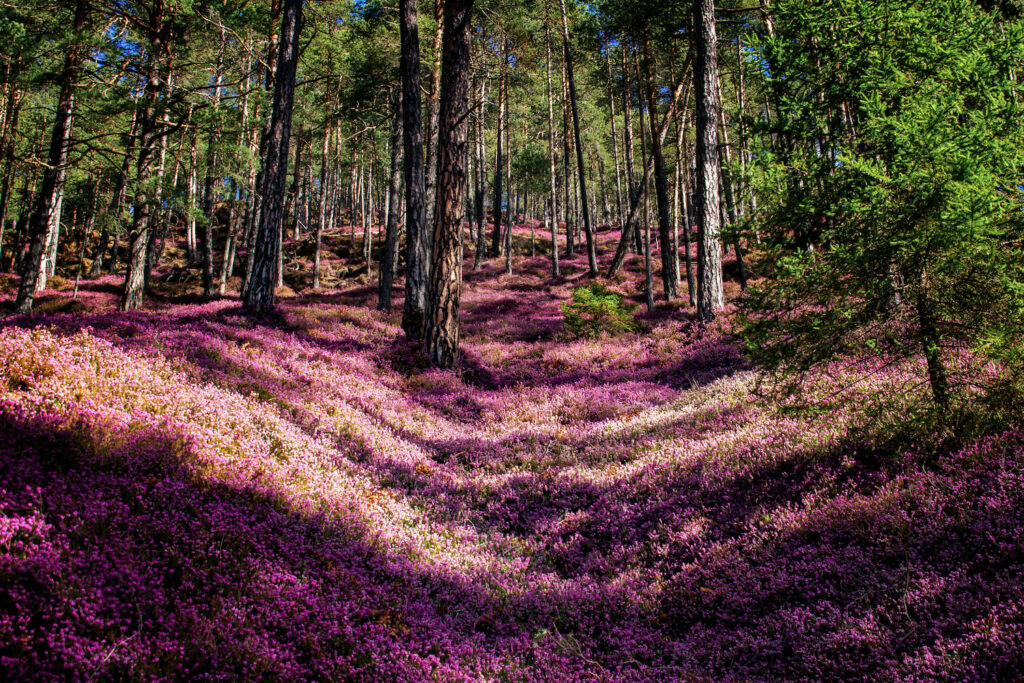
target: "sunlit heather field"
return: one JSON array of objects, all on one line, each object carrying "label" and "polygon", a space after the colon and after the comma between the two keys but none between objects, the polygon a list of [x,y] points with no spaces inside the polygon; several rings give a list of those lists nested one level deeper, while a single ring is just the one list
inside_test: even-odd
[{"label": "sunlit heather field", "polygon": [[[529,229],[520,225],[514,276],[496,258],[474,273],[467,253],[462,362],[459,372],[430,371],[401,336],[399,281],[394,315],[374,311],[375,290],[342,257],[326,262],[328,289],[315,295],[301,284],[303,245],[289,244],[289,289],[273,317],[254,323],[242,315],[235,297],[199,304],[188,286],[159,284],[143,312],[117,313],[118,278],[84,282],[75,301],[65,280],[39,298],[35,318],[3,318],[0,337],[0,678],[48,680],[684,681],[821,680],[914,681],[1021,680],[1024,631],[1024,434],[1010,433],[928,455],[876,444],[861,408],[871,397],[921,378],[914,365],[874,373],[813,416],[763,399],[726,316],[702,330],[682,303],[641,316],[642,332],[609,339],[573,341],[564,334],[559,304],[584,277],[585,257],[563,262],[564,278],[552,281],[544,253],[529,259]],[[612,286],[641,301],[640,261],[634,257]],[[837,382],[811,377],[811,392],[828,402]],[[619,233],[602,229],[601,255],[606,264]],[[329,236],[328,247],[345,256],[348,228]]]}]

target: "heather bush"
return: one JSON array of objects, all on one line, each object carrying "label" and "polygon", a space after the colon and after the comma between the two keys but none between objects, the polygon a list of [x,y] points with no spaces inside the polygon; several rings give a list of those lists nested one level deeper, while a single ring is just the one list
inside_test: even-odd
[{"label": "heather bush", "polygon": [[561,303],[565,326],[569,333],[577,338],[595,338],[605,333],[613,336],[619,334],[635,330],[633,315],[637,305],[624,303],[622,296],[601,283],[593,282],[586,286],[572,289],[572,302]]}]

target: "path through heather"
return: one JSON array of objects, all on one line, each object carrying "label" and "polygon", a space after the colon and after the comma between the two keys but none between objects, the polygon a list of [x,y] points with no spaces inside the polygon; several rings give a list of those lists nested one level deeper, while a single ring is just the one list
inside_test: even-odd
[{"label": "path through heather", "polygon": [[[724,319],[702,331],[681,302],[641,317],[642,332],[610,339],[570,341],[564,333],[559,305],[583,279],[584,258],[562,263],[567,275],[555,282],[541,253],[505,276],[497,259],[465,278],[461,372],[430,371],[402,338],[397,316],[372,311],[373,287],[355,284],[283,299],[274,318],[253,326],[232,298],[202,304],[168,285],[142,313],[115,313],[116,280],[87,282],[77,302],[64,291],[50,291],[38,301],[44,316],[5,319],[0,330],[0,620],[0,671],[15,678],[319,680],[986,680],[1012,676],[1024,646],[1024,435],[1010,434],[951,450],[924,468],[917,453],[887,451],[864,435],[855,396],[814,417],[782,409],[753,394],[755,379]],[[612,286],[641,301],[636,258]],[[921,371],[910,367],[891,370],[864,393]],[[605,231],[600,245],[606,263],[618,232]]]}]

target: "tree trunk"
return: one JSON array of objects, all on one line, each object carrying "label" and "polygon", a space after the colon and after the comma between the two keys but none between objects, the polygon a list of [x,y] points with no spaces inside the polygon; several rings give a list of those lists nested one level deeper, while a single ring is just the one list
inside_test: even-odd
[{"label": "tree trunk", "polygon": [[277,260],[283,219],[282,210],[287,171],[288,153],[302,15],[302,0],[284,0],[280,45],[274,81],[274,93],[264,169],[259,226],[256,235],[252,275],[243,295],[243,306],[248,313],[264,313],[274,304],[273,277],[274,265]]},{"label": "tree trunk", "polygon": [[426,218],[425,218],[427,246],[428,255],[432,248],[431,240],[432,236],[431,231],[434,224],[433,212],[435,203],[437,164],[438,126],[442,49],[442,34],[444,22],[444,0],[434,0],[436,30],[433,43],[435,59],[431,73],[431,88],[428,106],[428,122],[426,160],[425,195]]},{"label": "tree trunk", "polygon": [[654,305],[651,242],[651,222],[652,218],[650,206],[650,179],[651,173],[646,170],[653,166],[653,160],[648,151],[648,143],[644,128],[644,109],[642,105],[638,109],[642,160],[645,170],[643,181],[644,185],[642,191],[644,210],[643,248],[645,283],[645,303],[648,312],[652,312]]},{"label": "tree trunk", "polygon": [[385,311],[391,311],[392,290],[398,259],[398,200],[401,178],[402,114],[402,89],[396,89],[392,98],[394,112],[390,145],[390,170],[387,202],[384,251],[381,260],[380,283],[377,309]]},{"label": "tree trunk", "polygon": [[620,161],[618,139],[616,127],[615,104],[615,99],[613,85],[614,81],[611,63],[610,44],[606,48],[606,63],[608,79],[608,96],[610,112],[611,133],[613,157],[616,183],[616,218],[620,228],[624,222],[623,206],[622,173]]},{"label": "tree trunk", "polygon": [[502,52],[500,56],[501,63],[499,76],[498,97],[498,117],[496,131],[494,188],[492,215],[493,224],[491,254],[498,257],[502,252],[501,234],[502,224],[502,210],[503,156],[503,134],[505,111],[504,107],[506,86],[505,71],[506,56],[503,51],[506,42],[502,41]]},{"label": "tree trunk", "polygon": [[425,222],[425,186],[422,133],[421,127],[420,64],[416,0],[400,0],[401,34],[401,56],[400,67],[402,80],[403,138],[405,162],[406,222],[406,279],[402,326],[408,339],[420,341],[423,336],[424,317],[427,301],[427,282],[430,266],[430,252]]},{"label": "tree trunk", "polygon": [[696,159],[697,163],[696,194],[696,209],[698,225],[697,301],[698,317],[702,322],[710,322],[724,305],[720,227],[719,188],[719,165],[717,123],[719,104],[717,94],[718,75],[717,62],[717,36],[713,0],[694,0],[694,18],[696,55],[694,77],[696,105]]},{"label": "tree trunk", "polygon": [[463,147],[466,143],[466,113],[468,97],[468,72],[470,61],[470,18],[473,0],[445,0],[441,96],[439,113],[437,196],[434,213],[435,219],[432,264],[429,277],[430,285],[425,331],[425,347],[431,362],[440,368],[450,368],[459,358],[459,311],[461,287],[462,247],[461,233],[464,205],[462,201],[466,180]]},{"label": "tree trunk", "polygon": [[133,220],[129,238],[129,252],[124,285],[120,306],[125,311],[139,309],[142,304],[145,286],[146,255],[148,247],[152,215],[155,207],[149,192],[149,187],[153,172],[155,145],[163,132],[157,130],[157,104],[164,85],[160,77],[161,54],[165,51],[172,24],[161,17],[153,19],[154,30],[147,60],[147,83],[143,92],[143,108],[139,128],[139,148],[136,163],[136,192],[133,204]]},{"label": "tree trunk", "polygon": [[89,187],[90,201],[88,213],[82,227],[81,238],[77,263],[76,274],[72,297],[73,299],[77,298],[81,277],[83,273],[85,252],[89,236],[92,232],[95,224],[99,199],[99,182],[95,175],[92,175]]},{"label": "tree trunk", "polygon": [[476,183],[475,194],[475,209],[477,224],[477,238],[473,269],[478,271],[487,255],[487,246],[485,206],[486,182],[487,171],[486,166],[486,154],[484,134],[484,126],[486,95],[486,78],[480,78],[480,100],[475,119],[476,170],[475,179]]},{"label": "tree trunk", "polygon": [[549,191],[549,196],[547,205],[551,242],[551,255],[552,277],[558,278],[560,274],[558,247],[558,235],[556,207],[557,197],[554,128],[554,109],[551,66],[551,44],[550,23],[547,11],[547,5],[545,5],[545,22],[546,56],[545,71],[547,95],[547,112]]},{"label": "tree trunk", "polygon": [[221,133],[219,120],[217,118],[224,75],[224,52],[226,41],[226,34],[222,28],[220,49],[218,54],[212,98],[213,121],[208,136],[204,186],[204,207],[205,219],[202,223],[202,262],[203,296],[210,299],[214,293],[214,269],[213,226],[216,216],[216,188],[218,180],[216,170],[218,159],[218,149]]},{"label": "tree trunk", "polygon": [[[653,158],[647,158],[644,164],[644,172],[641,184],[631,198],[625,224],[621,232],[619,242],[608,271],[608,277],[614,277],[624,260],[634,234],[639,234],[639,229],[634,230],[634,218],[646,191],[645,189],[649,183],[650,176],[653,171]],[[675,88],[669,108],[664,120],[660,124],[658,135],[660,143],[664,145],[668,130],[668,123],[672,118],[683,91],[684,81],[680,81]],[[682,102],[687,98],[683,97]]]},{"label": "tree trunk", "polygon": [[573,64],[571,51],[565,0],[560,0],[560,4],[562,19],[564,56],[567,74],[577,161],[580,202],[587,243],[589,277],[597,277],[596,242],[590,215],[585,177],[583,143],[580,130],[579,114]]},{"label": "tree trunk", "polygon": [[683,223],[684,247],[688,302],[691,307],[696,306],[696,288],[690,251],[691,237],[691,223],[689,183],[690,171],[686,161],[690,156],[685,152],[686,140],[685,134],[686,126],[686,111],[684,107],[676,122],[677,128],[676,132],[677,194],[681,196],[682,206],[681,218]]},{"label": "tree trunk", "polygon": [[331,135],[334,129],[330,121],[325,119],[324,126],[324,134],[321,158],[319,206],[317,225],[315,231],[315,239],[312,286],[314,290],[320,289],[320,268],[322,244],[322,235],[327,226],[329,215],[328,203],[329,199],[329,159]]},{"label": "tree trunk", "polygon": [[190,265],[195,263],[198,259],[197,233],[196,228],[197,223],[198,199],[197,150],[198,130],[194,130],[190,141],[188,178],[187,183],[187,197],[186,204],[187,208],[186,239],[188,261]]},{"label": "tree trunk", "polygon": [[[620,46],[622,61],[621,67],[624,126],[623,136],[627,178],[628,182],[628,195],[631,207],[639,200],[643,188],[647,184],[646,179],[640,187],[636,183],[634,171],[634,149],[632,114],[632,103],[628,63],[626,51],[627,45],[624,41]],[[642,248],[639,231],[633,225],[625,236],[627,244],[631,246],[636,253],[642,253]],[[629,220],[627,216],[627,225]]]},{"label": "tree trunk", "polygon": [[32,213],[29,230],[31,244],[28,256],[21,269],[21,280],[14,304],[19,313],[30,313],[42,269],[42,257],[48,245],[47,240],[55,219],[59,222],[59,207],[62,201],[67,166],[74,105],[74,81],[80,65],[82,50],[79,34],[85,26],[89,4],[84,0],[76,0],[73,28],[75,35],[71,46],[64,58],[60,80],[60,89],[47,159],[47,164],[39,194]]},{"label": "tree trunk", "polygon": [[738,273],[741,289],[745,291],[747,286],[747,277],[740,244],[737,203],[734,197],[734,192],[731,175],[731,156],[724,112],[723,109],[720,113],[720,118],[722,137],[721,143],[725,158],[721,174],[721,181],[724,192],[726,208],[730,227],[730,231],[737,261]]},{"label": "tree trunk", "polygon": [[645,35],[642,43],[644,79],[648,105],[648,120],[651,143],[651,151],[654,162],[654,175],[662,268],[662,277],[665,300],[669,301],[677,297],[678,265],[678,255],[673,245],[670,232],[671,228],[667,174],[660,135],[657,110],[657,103],[654,93],[653,59],[651,54],[649,37]]},{"label": "tree trunk", "polygon": [[506,210],[504,216],[504,231],[505,273],[511,275],[512,273],[513,241],[513,228],[515,212],[515,203],[511,175],[511,137],[509,121],[508,101],[509,91],[508,77],[506,74],[505,80],[504,97],[502,105],[505,131],[503,136],[505,145],[504,160],[504,166],[506,194]]},{"label": "tree trunk", "polygon": [[[5,115],[5,122],[6,126],[3,144],[0,147],[0,154],[3,154],[4,168],[2,183],[0,190],[0,264],[4,264],[3,251],[3,239],[14,181],[15,157],[15,145],[17,137],[17,129],[22,103],[23,92],[14,85],[13,80],[8,94],[7,111]],[[13,255],[15,247],[13,243],[11,249]]]},{"label": "tree trunk", "polygon": [[562,128],[563,194],[563,214],[566,232],[566,256],[569,260],[575,256],[575,245],[572,210],[572,194],[574,186],[573,174],[570,160],[571,156],[570,128],[569,117],[567,75],[563,58],[561,83],[562,93]]},{"label": "tree trunk", "polygon": [[[162,197],[164,180],[166,168],[167,134],[161,134],[158,142],[159,148],[154,191],[153,205],[157,209],[154,213],[152,226],[150,230],[146,248],[144,279],[144,289],[148,289],[153,268],[159,256],[158,251],[157,239],[165,232],[166,226],[163,220],[163,211],[159,210],[162,205]],[[173,72],[169,65],[165,86],[168,91],[172,88],[172,78]],[[162,116],[162,125],[165,131],[169,126],[170,119],[169,113],[165,110]]]}]

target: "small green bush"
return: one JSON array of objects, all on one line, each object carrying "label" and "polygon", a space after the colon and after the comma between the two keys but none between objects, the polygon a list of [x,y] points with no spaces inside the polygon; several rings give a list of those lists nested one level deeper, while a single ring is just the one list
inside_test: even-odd
[{"label": "small green bush", "polygon": [[573,289],[571,302],[567,301],[561,304],[566,329],[576,337],[598,337],[602,331],[614,335],[635,330],[633,315],[636,305],[624,303],[622,296],[598,282],[593,282],[586,286]]}]

